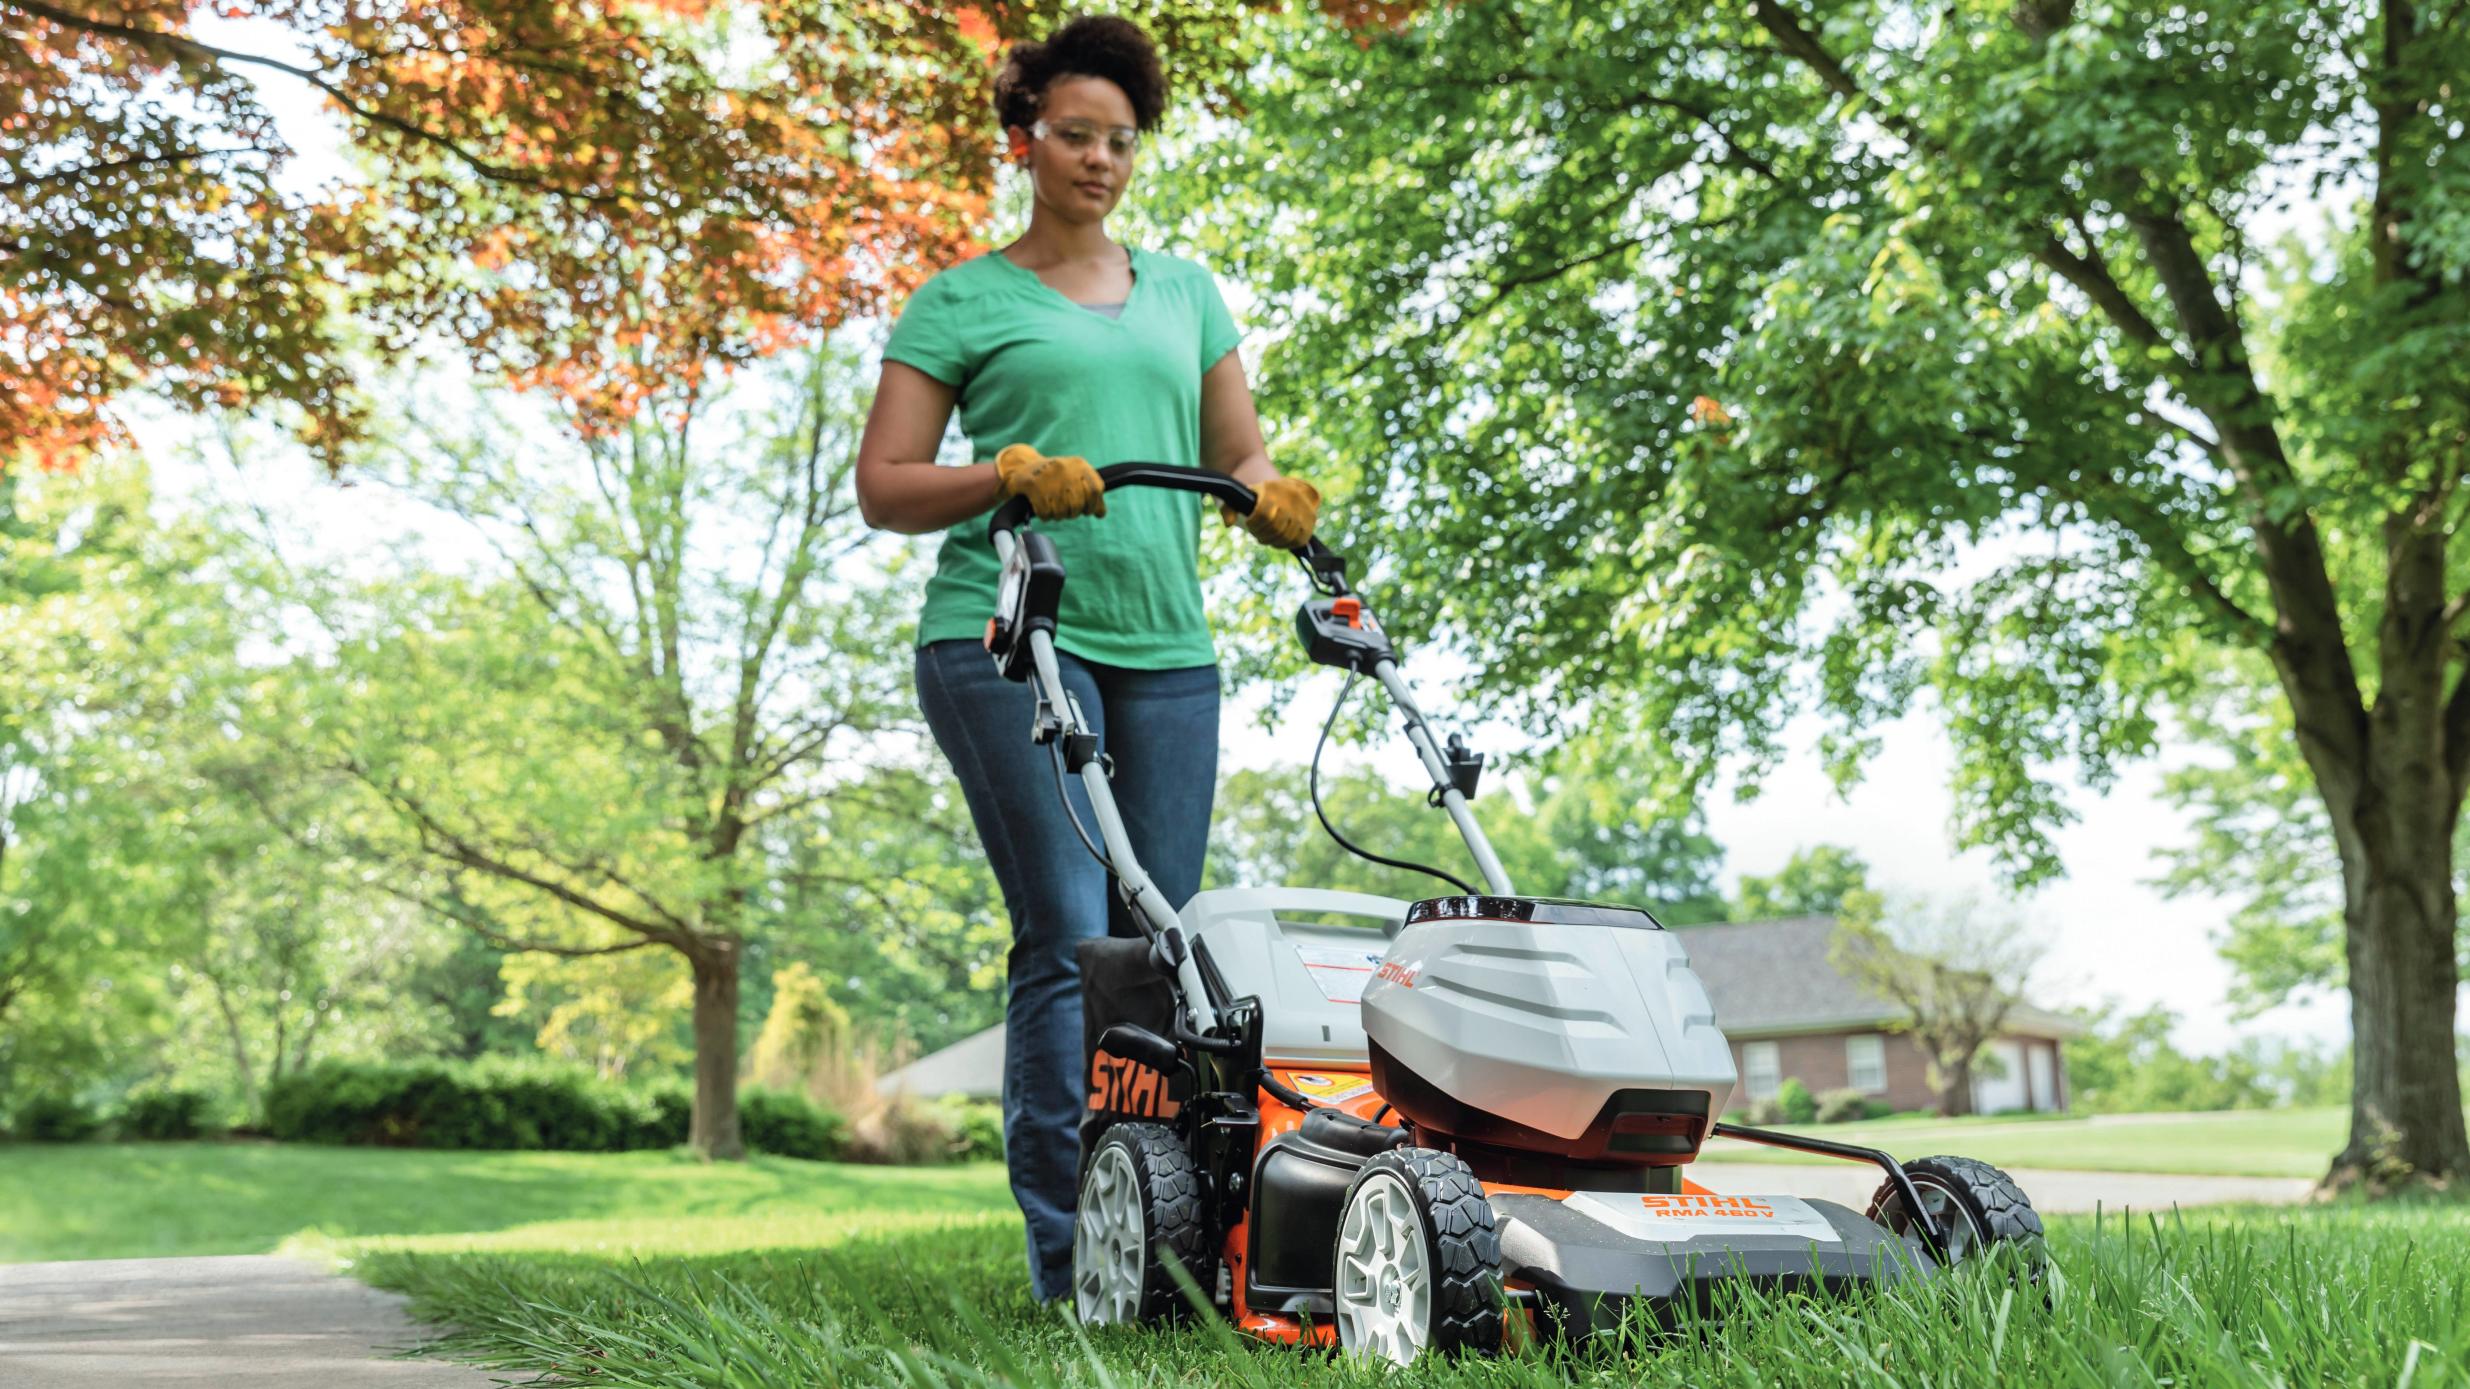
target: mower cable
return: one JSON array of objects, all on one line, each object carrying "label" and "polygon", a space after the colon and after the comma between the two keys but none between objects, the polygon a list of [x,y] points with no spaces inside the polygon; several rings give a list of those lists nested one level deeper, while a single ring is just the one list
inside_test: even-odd
[{"label": "mower cable", "polygon": [[1318,787],[1318,777],[1322,756],[1337,718],[1360,677],[1360,672],[1350,670],[1345,684],[1333,705],[1316,744],[1308,776],[1308,786],[1315,813],[1326,832],[1343,848],[1359,857],[1378,864],[1424,874],[1449,883],[1463,895],[1478,896],[1476,888],[1453,875],[1435,867],[1376,854],[1357,845],[1340,832],[1325,813]]},{"label": "mower cable", "polygon": [[1055,778],[1059,801],[1082,845],[1097,862],[1111,873],[1113,869],[1111,861],[1094,843],[1080,820],[1069,798],[1060,745],[1051,741],[1048,745]]}]

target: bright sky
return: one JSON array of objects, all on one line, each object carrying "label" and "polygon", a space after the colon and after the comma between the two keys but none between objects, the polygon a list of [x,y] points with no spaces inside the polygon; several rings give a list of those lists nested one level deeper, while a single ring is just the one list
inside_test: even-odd
[{"label": "bright sky", "polygon": [[[2072,799],[2080,821],[2059,836],[2067,877],[2028,902],[2052,940],[2038,1001],[2055,1006],[2116,998],[2133,1007],[2159,1002],[2180,1014],[2180,1044],[2212,1052],[2248,1035],[2337,1040],[2346,1032],[2346,1009],[2338,999],[2319,999],[2243,1022],[2231,1018],[2226,1000],[2229,975],[2210,943],[2227,910],[2217,901],[2164,898],[2145,883],[2162,870],[2153,850],[2189,838],[2188,824],[2158,798],[2159,769],[2144,765],[2104,797],[2077,788]],[[1881,887],[1937,897],[1996,887],[1984,856],[1955,854],[1948,841],[1950,748],[1930,721],[1915,716],[1889,727],[1864,783],[1846,797],[1837,796],[1811,749],[1818,725],[1805,719],[1790,729],[1793,752],[1752,803],[1736,803],[1726,789],[1706,806],[1710,828],[1727,852],[1725,886],[1743,872],[1773,872],[1798,848],[1827,842],[1853,848],[1871,863]],[[293,498],[285,507],[340,550],[371,547],[415,524],[400,500],[368,488],[344,491],[304,475],[249,484],[256,495]],[[1293,725],[1273,736],[1247,716],[1258,695],[1241,698],[1227,713],[1224,755],[1228,769],[1305,759],[1334,682],[1324,681],[1292,706]],[[297,187],[344,174],[335,126],[305,86],[266,74],[260,87],[302,158],[293,166]],[[269,54],[290,49],[288,34],[264,20],[220,21],[201,11],[198,31],[218,42]],[[238,487],[228,472],[162,466],[170,487]],[[1410,795],[1421,770],[1400,744],[1379,757]],[[1445,724],[1451,718],[1437,677],[1419,682],[1427,712]],[[145,429],[150,455],[163,460],[171,433],[160,426]],[[1228,287],[1241,310],[1241,286]]]}]

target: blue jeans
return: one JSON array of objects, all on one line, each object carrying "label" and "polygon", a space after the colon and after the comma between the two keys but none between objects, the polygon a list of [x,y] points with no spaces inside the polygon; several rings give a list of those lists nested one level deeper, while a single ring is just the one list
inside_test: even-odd
[{"label": "blue jeans", "polygon": [[[1086,937],[1136,934],[1102,866],[1085,851],[1059,803],[1049,749],[1030,743],[1033,702],[1028,686],[1001,678],[988,654],[975,642],[948,639],[920,647],[914,664],[921,706],[934,737],[956,774],[1012,923],[1006,1007],[1006,1057],[1002,1088],[1006,1157],[1013,1191],[1026,1219],[1032,1290],[1042,1300],[1069,1292],[1078,1174],[1077,1120],[1087,1101],[1081,1001],[1075,946]],[[1112,790],[1138,860],[1170,902],[1181,906],[1200,887],[1214,792],[1220,688],[1216,666],[1142,671],[1098,664],[1057,652],[1062,677],[1114,765]],[[1067,795],[1094,842],[1098,828],[1078,777],[1066,776]]]}]

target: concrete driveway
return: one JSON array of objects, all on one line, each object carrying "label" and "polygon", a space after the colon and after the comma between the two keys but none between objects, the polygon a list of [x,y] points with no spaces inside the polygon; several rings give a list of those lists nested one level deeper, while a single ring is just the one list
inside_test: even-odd
[{"label": "concrete driveway", "polygon": [[132,1386],[181,1386],[208,1389],[487,1389],[504,1381],[476,1370],[435,1360],[410,1361],[385,1358],[430,1337],[404,1314],[401,1299],[296,1260],[251,1256],[0,1265],[0,1385],[12,1389],[128,1389]]}]

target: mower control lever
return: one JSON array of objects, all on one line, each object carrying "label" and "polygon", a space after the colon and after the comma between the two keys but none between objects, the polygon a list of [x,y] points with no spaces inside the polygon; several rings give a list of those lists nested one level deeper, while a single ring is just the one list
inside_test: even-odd
[{"label": "mower control lever", "polygon": [[1396,662],[1397,656],[1392,644],[1356,596],[1307,598],[1298,608],[1296,628],[1305,645],[1310,661],[1370,675],[1383,661]]}]

